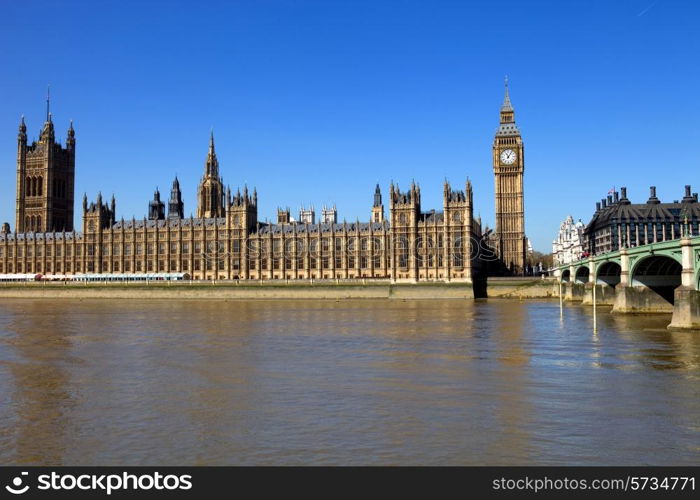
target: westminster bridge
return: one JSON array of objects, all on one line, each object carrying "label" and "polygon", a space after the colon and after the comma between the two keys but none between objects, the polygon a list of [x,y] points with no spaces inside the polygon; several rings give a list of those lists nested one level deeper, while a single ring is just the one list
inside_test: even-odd
[{"label": "westminster bridge", "polygon": [[695,236],[642,245],[593,256],[558,267],[555,273],[561,283],[561,292],[565,300],[580,301],[584,304],[595,304],[612,305],[612,313],[673,313],[670,328],[700,329],[700,236]]}]

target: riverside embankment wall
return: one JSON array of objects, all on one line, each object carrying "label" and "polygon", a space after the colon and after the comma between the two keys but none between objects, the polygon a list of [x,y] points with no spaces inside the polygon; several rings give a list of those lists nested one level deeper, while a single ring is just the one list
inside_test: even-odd
[{"label": "riverside embankment wall", "polygon": [[167,284],[161,283],[148,285],[140,284],[53,284],[29,283],[20,285],[0,285],[0,298],[101,299],[268,299],[346,299],[351,298],[374,299],[473,299],[473,289],[471,284],[385,284],[355,285],[315,284],[311,285],[291,284],[236,285],[230,284],[197,284],[177,283]]}]

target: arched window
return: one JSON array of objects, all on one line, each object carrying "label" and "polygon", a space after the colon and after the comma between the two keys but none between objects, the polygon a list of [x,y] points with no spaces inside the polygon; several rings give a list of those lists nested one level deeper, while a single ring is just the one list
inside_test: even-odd
[{"label": "arched window", "polygon": [[35,232],[36,230],[37,232],[41,230],[41,216],[38,216],[37,219]]},{"label": "arched window", "polygon": [[38,179],[37,196],[42,196],[43,192],[43,177],[39,177]]},{"label": "arched window", "polygon": [[29,177],[27,177],[25,181],[25,195],[27,196],[31,196],[31,178]]},{"label": "arched window", "polygon": [[25,226],[24,230],[26,231],[30,231],[31,229],[31,220],[29,216],[26,216],[25,219]]},{"label": "arched window", "polygon": [[399,267],[404,268],[408,268],[408,239],[404,236],[400,236],[397,243],[398,263]]}]

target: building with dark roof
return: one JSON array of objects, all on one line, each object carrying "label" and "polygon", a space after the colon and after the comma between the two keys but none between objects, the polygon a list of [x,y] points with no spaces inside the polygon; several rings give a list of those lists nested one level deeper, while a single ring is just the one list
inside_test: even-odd
[{"label": "building with dark roof", "polygon": [[699,234],[700,206],[697,193],[691,193],[691,186],[686,184],[683,199],[664,204],[656,197],[656,186],[650,186],[650,195],[646,203],[632,203],[627,196],[627,189],[622,187],[619,193],[615,191],[596,203],[596,211],[584,231],[585,248],[589,256],[661,241],[677,239],[686,234],[695,236]]}]

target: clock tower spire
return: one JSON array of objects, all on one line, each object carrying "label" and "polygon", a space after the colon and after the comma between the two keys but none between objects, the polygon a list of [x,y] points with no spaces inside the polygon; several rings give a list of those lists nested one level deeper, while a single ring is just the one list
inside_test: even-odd
[{"label": "clock tower spire", "polygon": [[496,248],[499,258],[512,274],[520,275],[524,273],[526,265],[526,251],[527,247],[524,224],[524,196],[523,185],[524,163],[524,146],[520,132],[515,122],[514,109],[511,103],[507,76],[505,82],[505,94],[503,103],[500,110],[500,123],[495,135],[493,146],[493,165],[495,180],[495,226]]}]

